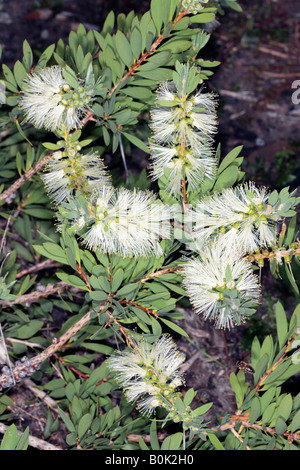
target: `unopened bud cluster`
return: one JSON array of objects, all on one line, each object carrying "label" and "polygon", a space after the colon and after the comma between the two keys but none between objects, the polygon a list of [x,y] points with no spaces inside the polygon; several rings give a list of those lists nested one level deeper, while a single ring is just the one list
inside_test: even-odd
[{"label": "unopened bud cluster", "polygon": [[182,5],[183,8],[187,10],[191,13],[193,14],[197,14],[203,8],[203,4],[209,3],[207,2],[210,0],[183,0]]},{"label": "unopened bud cluster", "polygon": [[31,376],[35,372],[40,368],[39,364],[32,364],[31,360],[24,356],[21,360],[17,360],[12,371],[7,365],[3,366],[1,373],[5,375],[2,379],[0,385],[0,392],[4,388],[9,387],[15,383],[20,382],[23,378]]}]

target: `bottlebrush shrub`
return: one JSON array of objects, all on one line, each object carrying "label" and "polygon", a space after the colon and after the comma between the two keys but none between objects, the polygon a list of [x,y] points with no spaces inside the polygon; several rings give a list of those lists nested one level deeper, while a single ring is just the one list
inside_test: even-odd
[{"label": "bottlebrush shrub", "polygon": [[[239,372],[230,374],[230,383],[236,398],[236,414],[225,412],[216,427],[205,417],[213,402],[195,406],[193,387],[183,394],[185,357],[180,350],[180,338],[189,336],[177,321],[185,318],[177,307],[183,302],[215,327],[231,330],[255,317],[260,301],[260,277],[257,273],[266,263],[272,274],[300,295],[294,273],[298,270],[300,249],[296,228],[296,208],[300,200],[289,188],[274,190],[256,185],[242,170],[241,146],[233,149],[225,156],[216,144],[218,97],[209,91],[207,81],[218,62],[201,59],[201,51],[210,39],[204,25],[213,26],[216,14],[226,5],[241,11],[235,0],[209,1],[152,0],[149,11],[142,15],[108,15],[101,31],[87,31],[83,25],[70,33],[67,45],[61,39],[36,58],[26,40],[23,45],[24,56],[10,69],[3,64],[2,84],[5,88],[0,120],[2,126],[0,192],[2,226],[0,291],[1,313],[1,359],[7,363],[0,376],[2,422],[8,406],[13,404],[7,387],[17,387],[24,377],[32,376],[38,388],[47,391],[56,403],[57,419],[47,411],[44,439],[48,439],[62,420],[67,427],[66,448],[152,450],[164,449],[299,449],[300,429],[300,396],[282,391],[281,385],[300,372],[299,345],[300,311],[298,305],[292,314],[286,314],[280,301],[275,305],[276,334],[260,339],[253,337],[250,365],[239,363]],[[129,173],[126,157],[137,147],[149,160],[149,171]],[[20,437],[13,428],[11,440],[5,437],[2,448],[27,448],[28,430]],[[156,436],[164,426],[164,440]],[[117,401],[119,391],[124,391],[124,399]]]}]

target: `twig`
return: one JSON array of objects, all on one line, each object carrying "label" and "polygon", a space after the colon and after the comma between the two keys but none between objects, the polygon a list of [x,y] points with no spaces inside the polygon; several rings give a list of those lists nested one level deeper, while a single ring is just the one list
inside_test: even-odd
[{"label": "twig", "polygon": [[[243,443],[243,441],[241,437],[237,431],[232,427],[230,430],[238,440],[242,443]],[[247,450],[251,450],[249,446],[248,445],[246,446]]]},{"label": "twig", "polygon": [[48,297],[50,295],[61,291],[66,289],[70,287],[69,284],[61,281],[55,285],[51,284],[46,285],[44,290],[37,290],[28,294],[20,295],[15,299],[10,301],[4,300],[0,300],[0,305],[3,307],[9,307],[14,305],[23,303],[28,304],[35,302],[42,298]]},{"label": "twig", "polygon": [[147,281],[164,274],[171,273],[178,270],[182,269],[182,266],[174,266],[169,268],[168,268],[158,271],[151,273],[147,276],[141,279],[139,282],[143,283],[147,282]]},{"label": "twig", "polygon": [[295,338],[294,335],[287,344],[285,349],[282,355],[264,375],[265,376],[261,377],[257,385],[256,386],[256,392],[258,392],[260,388],[263,384],[264,382],[269,376],[284,359],[287,353],[289,352],[291,344],[294,342]]},{"label": "twig", "polygon": [[[150,55],[155,52],[158,47],[164,39],[167,39],[161,33],[156,40],[151,46],[149,51],[145,52],[135,64],[131,66],[126,74],[116,83],[112,89],[108,94],[109,97],[113,94],[118,87],[128,78],[134,74],[135,72],[145,60],[147,60]],[[189,12],[186,10],[182,10],[178,15],[176,19],[172,22],[173,27]]]},{"label": "twig", "polygon": [[47,268],[51,268],[59,266],[59,264],[50,259],[48,259],[28,268],[21,271],[17,273],[16,277],[17,279],[22,277],[28,274],[35,273],[35,272],[43,270]]},{"label": "twig", "polygon": [[0,195],[0,201],[6,199],[10,196],[43,167],[45,166],[48,161],[52,156],[54,152],[55,151],[51,151],[50,153],[46,155],[37,163],[35,167],[34,167],[29,170],[17,180],[6,190],[1,194]]},{"label": "twig", "polygon": [[48,395],[43,391],[37,388],[30,378],[25,378],[22,383],[36,396],[55,412],[58,413],[57,408],[57,402],[54,400]]},{"label": "twig", "polygon": [[[39,368],[40,364],[52,356],[55,352],[63,347],[69,340],[71,338],[87,324],[88,324],[92,316],[95,312],[92,310],[88,312],[79,320],[72,326],[59,338],[53,338],[51,345],[39,354],[28,361],[30,363],[28,367],[23,363],[21,363],[14,367],[12,372],[14,377],[21,377],[24,372],[30,375],[30,370],[32,373]],[[10,384],[11,379],[11,375],[7,374],[2,374],[0,377],[0,387],[6,387],[8,383]],[[101,304],[98,312],[98,316],[102,311],[106,307],[106,301]]]}]

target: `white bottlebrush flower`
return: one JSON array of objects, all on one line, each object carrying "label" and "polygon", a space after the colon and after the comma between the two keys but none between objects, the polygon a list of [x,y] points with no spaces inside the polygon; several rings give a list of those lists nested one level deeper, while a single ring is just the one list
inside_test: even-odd
[{"label": "white bottlebrush flower", "polygon": [[250,182],[236,187],[224,189],[221,193],[216,193],[204,199],[197,204],[195,215],[195,223],[193,231],[196,242],[203,245],[212,237],[217,238],[224,246],[228,245],[235,246],[244,252],[251,252],[262,246],[270,246],[276,239],[276,221],[278,217],[267,208],[268,193],[265,188],[257,188],[254,183]]},{"label": "white bottlebrush flower", "polygon": [[156,97],[158,101],[172,101],[176,102],[177,94],[176,96],[176,91],[175,87],[173,83],[169,81],[163,81],[159,87],[156,92]]},{"label": "white bottlebrush flower", "polygon": [[150,168],[152,178],[155,180],[167,173],[168,181],[166,188],[172,196],[179,196],[183,182],[187,181],[190,190],[197,190],[206,178],[211,178],[215,175],[217,163],[212,148],[212,137],[216,131],[217,121],[214,95],[210,93],[202,93],[201,90],[188,96],[182,95],[173,82],[164,82],[157,91],[156,106],[152,109],[150,127],[153,132],[150,144],[151,162]]},{"label": "white bottlebrush flower", "polygon": [[250,263],[244,258],[242,258],[229,247],[225,249],[217,244],[205,249],[199,257],[188,261],[181,271],[183,278],[183,284],[187,292],[191,302],[197,314],[202,314],[205,319],[209,319],[214,321],[217,328],[231,328],[235,325],[239,325],[245,318],[253,313],[253,308],[258,301],[260,292],[258,278],[253,273]]},{"label": "white bottlebrush flower", "polygon": [[85,114],[92,100],[91,95],[93,90],[79,86],[76,91],[72,89],[64,78],[62,73],[63,69],[59,66],[53,66],[41,69],[37,72],[30,75],[25,79],[23,87],[23,95],[20,101],[19,105],[24,113],[26,121],[30,122],[37,128],[44,128],[51,131],[58,131],[63,126],[68,130],[75,128],[79,125],[81,119]]},{"label": "white bottlebrush flower", "polygon": [[167,392],[172,393],[175,389],[183,384],[182,373],[178,370],[185,358],[177,349],[175,344],[169,336],[162,336],[151,345],[144,340],[134,341],[134,348],[129,351],[118,352],[109,358],[107,362],[108,368],[117,373],[115,379],[124,389],[126,398],[130,402],[138,402],[138,406],[142,413],[150,414],[158,406],[162,403],[161,399]]},{"label": "white bottlebrush flower", "polygon": [[163,253],[160,243],[160,239],[170,238],[171,234],[170,217],[170,208],[158,201],[150,192],[138,191],[131,191],[124,188],[116,189],[109,187],[104,187],[93,196],[91,202],[91,207],[94,212],[91,228],[83,236],[83,241],[86,245],[95,250],[98,249],[103,252],[112,253],[117,253],[123,256],[148,256],[152,255],[159,256]]},{"label": "white bottlebrush flower", "polygon": [[90,194],[95,191],[100,189],[102,186],[106,186],[110,184],[110,176],[105,167],[103,161],[96,152],[90,152],[84,155],[76,151],[74,156],[64,156],[63,152],[58,151],[54,153],[51,159],[46,166],[46,172],[41,177],[50,196],[56,204],[60,204],[67,199],[71,197],[74,191],[79,189],[85,193]]}]

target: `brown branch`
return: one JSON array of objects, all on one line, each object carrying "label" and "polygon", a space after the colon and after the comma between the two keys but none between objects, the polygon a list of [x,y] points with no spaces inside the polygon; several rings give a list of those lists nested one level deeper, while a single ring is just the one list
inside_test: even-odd
[{"label": "brown branch", "polygon": [[58,267],[60,265],[59,264],[50,259],[48,259],[46,260],[28,268],[23,270],[18,273],[17,273],[16,277],[17,279],[22,277],[28,274],[31,274],[45,269],[48,268]]},{"label": "brown branch", "polygon": [[126,306],[130,306],[130,305],[139,309],[151,315],[154,315],[157,319],[158,315],[158,314],[156,310],[151,309],[144,307],[143,307],[132,300],[124,300],[126,299],[118,301],[121,304],[125,304]]},{"label": "brown branch", "polygon": [[25,303],[26,304],[38,301],[40,299],[47,297],[52,294],[59,292],[66,289],[71,286],[69,284],[61,281],[54,285],[50,284],[46,285],[44,290],[37,290],[28,294],[20,295],[15,299],[10,301],[4,300],[0,300],[0,306],[5,307],[9,307],[14,305],[19,304]]},{"label": "brown branch", "polygon": [[289,351],[291,345],[294,341],[295,340],[295,336],[293,336],[287,344],[285,349],[282,355],[265,374],[260,380],[256,386],[256,392],[258,392],[260,388],[263,384],[264,382],[269,376],[284,359],[286,355]]},{"label": "brown branch", "polygon": [[[134,74],[135,72],[140,66],[149,56],[155,52],[158,47],[166,37],[161,34],[159,34],[159,35],[155,42],[151,45],[150,50],[144,53],[136,63],[131,66],[126,74],[119,80],[108,94],[109,98],[111,96],[120,85],[122,83],[128,78]],[[173,27],[189,12],[186,10],[184,10],[179,13],[177,17],[173,22]]]},{"label": "brown branch", "polygon": [[178,270],[182,269],[182,266],[174,266],[169,268],[168,268],[158,271],[151,273],[147,276],[146,276],[139,281],[138,282],[144,283],[152,279],[161,275],[174,272]]},{"label": "brown branch", "polygon": [[[12,385],[11,381],[12,379],[16,381],[25,376],[31,375],[33,372],[39,368],[40,364],[52,356],[56,351],[60,349],[75,335],[87,324],[89,323],[95,310],[91,310],[85,314],[85,315],[66,331],[60,338],[53,338],[51,345],[39,354],[31,359],[27,359],[25,362],[21,362],[12,369],[13,375],[7,374],[2,374],[0,377],[0,387],[6,387]],[[106,301],[101,304],[98,313],[98,315],[103,311],[106,306]]]},{"label": "brown branch", "polygon": [[[216,432],[228,430],[232,431],[232,430],[237,423],[241,425],[241,429],[245,427],[256,430],[260,430],[271,434],[276,435],[277,433],[275,429],[270,427],[266,427],[262,425],[254,423],[251,423],[248,421],[249,413],[244,414],[246,415],[232,415],[227,423],[225,423],[219,427],[214,429],[209,430]],[[289,431],[285,431],[282,435],[288,438],[289,442],[300,439],[300,433],[296,432],[293,433]]]},{"label": "brown branch", "polygon": [[41,169],[45,166],[48,161],[52,156],[54,152],[55,151],[51,151],[50,153],[46,155],[37,163],[35,167],[34,167],[29,170],[17,180],[7,189],[1,194],[0,195],[0,201],[6,199],[10,196],[18,189],[35,174]]},{"label": "brown branch", "polygon": [[[272,251],[268,253],[257,253],[248,255],[247,258],[251,261],[262,259],[270,259],[275,257],[276,255],[277,254]],[[279,252],[281,255],[281,257],[287,257],[293,255],[300,255],[300,248],[295,248],[297,249],[293,249],[285,250],[286,249],[279,250]]]}]

